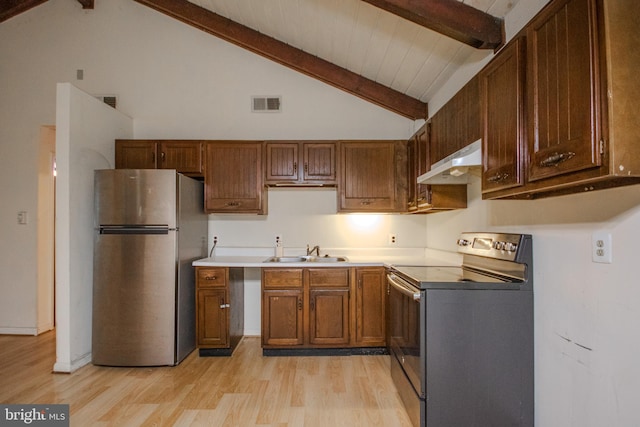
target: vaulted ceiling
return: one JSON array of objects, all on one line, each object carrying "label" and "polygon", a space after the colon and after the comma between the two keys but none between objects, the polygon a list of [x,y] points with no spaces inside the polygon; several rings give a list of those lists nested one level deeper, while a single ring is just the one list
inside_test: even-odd
[{"label": "vaulted ceiling", "polygon": [[[409,118],[418,119],[427,117],[427,103],[454,72],[468,61],[475,50],[481,49],[488,55],[504,43],[503,18],[519,0],[190,0],[134,0],[211,34]],[[0,22],[47,1],[43,0],[0,0]],[[94,7],[94,0],[77,0],[79,7],[90,9]]]}]

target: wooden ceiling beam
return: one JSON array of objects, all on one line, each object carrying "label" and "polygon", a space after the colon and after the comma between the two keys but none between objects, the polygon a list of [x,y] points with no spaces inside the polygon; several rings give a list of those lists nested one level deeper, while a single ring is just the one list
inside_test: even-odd
[{"label": "wooden ceiling beam", "polygon": [[45,2],[49,0],[0,0],[0,23],[28,10]]},{"label": "wooden ceiling beam", "polygon": [[427,118],[427,104],[419,100],[368,79],[308,53],[205,9],[186,0],[134,0],[140,3],[238,46],[359,97],[396,113],[414,120]]},{"label": "wooden ceiling beam", "polygon": [[502,19],[488,14],[456,0],[362,0],[370,4],[461,42],[480,49],[496,49],[504,44],[504,23]]}]

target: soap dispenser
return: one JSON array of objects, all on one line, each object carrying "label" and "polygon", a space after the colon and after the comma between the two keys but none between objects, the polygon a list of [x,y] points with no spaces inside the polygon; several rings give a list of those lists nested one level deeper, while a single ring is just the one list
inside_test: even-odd
[{"label": "soap dispenser", "polygon": [[283,257],[283,248],[280,236],[276,236],[275,256],[278,257]]}]

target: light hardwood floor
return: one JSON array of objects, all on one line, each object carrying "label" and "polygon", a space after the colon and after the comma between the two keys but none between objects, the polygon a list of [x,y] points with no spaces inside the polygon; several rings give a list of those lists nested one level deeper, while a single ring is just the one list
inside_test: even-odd
[{"label": "light hardwood floor", "polygon": [[246,336],[232,357],[202,358],[195,351],[176,367],[141,368],[116,368],[87,365],[71,374],[53,374],[52,369],[55,359],[55,332],[49,332],[37,337],[23,336],[0,336],[0,403],[70,403],[71,426],[303,426],[307,427],[364,426],[411,426],[410,422],[389,375],[389,356],[336,356],[262,357],[259,338]]}]

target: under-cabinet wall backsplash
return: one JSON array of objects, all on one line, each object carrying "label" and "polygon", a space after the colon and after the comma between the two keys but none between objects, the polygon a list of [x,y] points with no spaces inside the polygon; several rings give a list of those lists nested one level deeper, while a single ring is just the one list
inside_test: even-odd
[{"label": "under-cabinet wall backsplash", "polygon": [[[274,247],[276,234],[281,236],[284,247],[303,247],[307,244],[323,247],[340,247],[351,248],[374,247],[404,248],[411,247],[422,248],[426,246],[426,217],[422,215],[378,214],[336,214],[337,196],[335,188],[282,188],[268,190],[269,212],[266,216],[250,215],[209,215],[209,242],[211,246],[213,236],[217,236],[219,246],[252,247]],[[395,235],[396,244],[390,243],[390,234]]]}]

